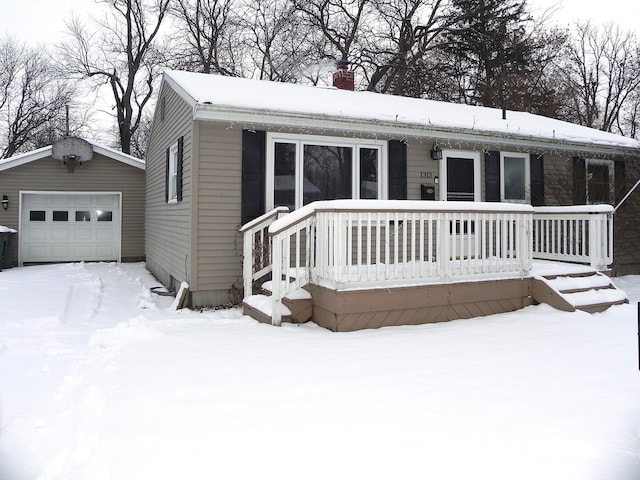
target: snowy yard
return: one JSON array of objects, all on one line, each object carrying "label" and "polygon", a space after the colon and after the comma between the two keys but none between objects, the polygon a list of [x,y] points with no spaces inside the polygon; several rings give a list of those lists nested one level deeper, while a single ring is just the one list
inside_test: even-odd
[{"label": "snowy yard", "polygon": [[563,313],[543,305],[508,314],[416,327],[397,327],[351,333],[332,333],[311,324],[278,328],[257,323],[236,310],[203,313],[166,310],[173,298],[152,295],[148,288],[158,284],[140,264],[68,264],[10,269],[0,273],[0,480],[212,479],[439,479],[636,480],[640,477],[640,374],[638,370],[636,304],[640,299],[640,276],[615,279],[632,301],[601,314]]}]

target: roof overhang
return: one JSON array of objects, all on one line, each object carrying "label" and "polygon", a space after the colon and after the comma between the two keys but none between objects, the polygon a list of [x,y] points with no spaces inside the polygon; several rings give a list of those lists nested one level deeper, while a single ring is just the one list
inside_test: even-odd
[{"label": "roof overhang", "polygon": [[597,155],[640,157],[640,148],[636,148],[605,143],[571,141],[563,139],[553,139],[509,133],[439,127],[412,123],[375,121],[356,117],[329,115],[308,115],[295,112],[289,112],[200,103],[193,101],[193,120],[200,120],[233,123],[238,123],[244,128],[252,129],[256,126],[267,126],[277,128],[316,129],[329,132],[336,132],[389,137],[390,136],[409,141],[413,138],[418,140],[427,139],[438,142],[443,146],[454,142],[475,143],[484,149],[494,148],[498,145],[510,148],[525,148],[529,150],[540,149]]}]

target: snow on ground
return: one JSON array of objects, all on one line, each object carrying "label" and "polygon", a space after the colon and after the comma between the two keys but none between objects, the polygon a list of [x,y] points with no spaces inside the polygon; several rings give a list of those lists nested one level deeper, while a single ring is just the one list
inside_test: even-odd
[{"label": "snow on ground", "polygon": [[632,301],[601,314],[563,313],[541,304],[515,313],[424,326],[394,327],[349,333],[332,333],[311,324],[278,328],[260,324],[234,310],[201,313],[168,310],[172,298],[150,294],[149,288],[158,284],[140,264],[67,264],[10,269],[0,273],[0,474],[1,480],[52,479],[188,479],[319,478],[632,480],[640,478],[640,375],[638,371],[636,304],[640,299],[640,275],[615,280]]}]

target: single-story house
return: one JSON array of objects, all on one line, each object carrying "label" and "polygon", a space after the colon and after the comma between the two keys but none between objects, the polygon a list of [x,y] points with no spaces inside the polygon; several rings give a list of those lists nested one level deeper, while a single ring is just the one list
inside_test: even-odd
[{"label": "single-story house", "polygon": [[17,231],[11,254],[11,264],[80,261],[138,261],[144,259],[144,215],[145,161],[115,150],[77,137],[66,137],[49,146],[0,160],[0,195],[2,202],[0,213],[0,224]]},{"label": "single-story house", "polygon": [[[528,113],[363,92],[167,70],[163,75],[147,152],[146,186],[145,251],[148,268],[167,286],[176,289],[181,282],[189,282],[192,305],[221,304],[251,296],[258,274],[276,274],[270,239],[287,230],[289,237],[277,248],[288,253],[276,276],[293,280],[285,270],[294,266],[315,298],[366,286],[347,277],[329,282],[322,272],[337,268],[336,251],[346,258],[346,269],[366,269],[416,260],[414,252],[450,237],[459,242],[419,256],[424,263],[447,256],[447,260],[514,257],[517,248],[502,244],[503,257],[497,255],[496,241],[514,242],[517,235],[509,230],[523,214],[523,243],[527,258],[515,268],[519,279],[530,278],[530,257],[561,259],[544,250],[570,240],[585,251],[607,250],[599,260],[576,260],[615,273],[640,272],[635,229],[640,209],[640,191],[630,191],[640,176],[640,143],[636,140]],[[568,213],[539,207],[611,204],[610,209],[572,210],[571,215],[615,217],[615,236],[604,223],[604,246],[595,247],[596,230],[571,232],[567,223],[544,235],[554,219],[533,225],[534,215],[567,219]],[[531,297],[531,284],[517,284],[515,298],[505,309],[524,305]],[[328,230],[328,237],[320,236],[321,216],[328,212],[347,216]],[[446,272],[438,269],[438,285],[469,280]],[[433,283],[433,272],[411,276],[411,283]],[[313,318],[334,315],[313,301]],[[431,213],[446,220],[436,232],[436,220],[426,220]],[[351,198],[353,204],[317,202]],[[515,215],[500,226],[495,221],[499,216]],[[328,262],[323,271],[314,263],[321,260]],[[295,228],[310,219],[305,232]],[[422,236],[432,225],[434,237]],[[295,213],[283,216],[282,205]],[[490,256],[485,250],[486,242],[492,243]],[[333,293],[317,291],[319,287],[333,289]]]}]

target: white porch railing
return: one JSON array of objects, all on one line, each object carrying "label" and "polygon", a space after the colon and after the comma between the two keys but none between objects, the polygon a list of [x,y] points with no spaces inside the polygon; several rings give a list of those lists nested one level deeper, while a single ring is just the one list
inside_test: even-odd
[{"label": "white porch railing", "polygon": [[613,261],[613,207],[606,205],[591,205],[585,206],[550,207],[536,207],[533,219],[533,258],[570,262],[585,263],[599,270],[605,270]]},{"label": "white porch railing", "polygon": [[243,236],[243,277],[244,297],[248,296],[252,294],[253,282],[262,278],[272,272],[271,249],[271,239],[268,233],[269,226],[279,218],[289,213],[288,207],[281,206],[247,223],[240,228],[240,232]]},{"label": "white porch railing", "polygon": [[[272,320],[274,325],[280,325],[280,301],[290,292],[311,282],[335,288],[366,286],[389,286],[423,282],[444,283],[460,280],[494,276],[515,278],[528,275],[532,262],[531,240],[533,208],[525,205],[469,202],[363,201],[340,200],[336,201],[315,202],[277,220],[273,211],[243,229],[245,250],[244,278],[246,295],[251,293],[252,281],[272,271]],[[272,267],[265,266],[255,260],[252,245],[269,245],[264,240],[256,241],[256,232],[272,219],[269,229]],[[270,256],[261,252],[260,258]]]}]

